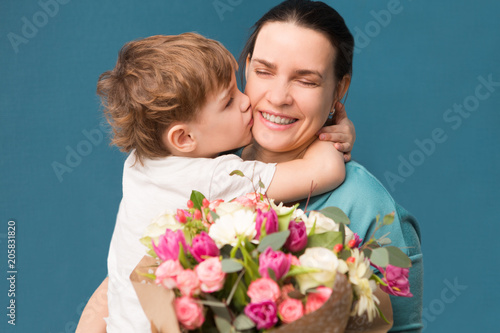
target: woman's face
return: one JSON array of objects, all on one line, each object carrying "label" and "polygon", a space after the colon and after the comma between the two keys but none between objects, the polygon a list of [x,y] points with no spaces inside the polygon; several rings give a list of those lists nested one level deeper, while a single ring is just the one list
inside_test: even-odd
[{"label": "woman's face", "polygon": [[335,50],[330,41],[322,33],[290,23],[272,22],[264,25],[257,37],[252,58],[248,60],[246,72],[247,78],[245,93],[249,96],[254,116],[253,135],[259,146],[270,152],[301,152],[313,141],[318,130],[324,125],[329,113],[333,109],[335,84],[334,71],[334,64]]}]

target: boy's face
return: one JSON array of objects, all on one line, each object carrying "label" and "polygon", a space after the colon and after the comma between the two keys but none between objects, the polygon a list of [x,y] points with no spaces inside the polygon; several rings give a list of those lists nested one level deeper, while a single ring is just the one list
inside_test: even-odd
[{"label": "boy's face", "polygon": [[251,129],[253,124],[252,113],[249,98],[238,90],[234,73],[229,87],[208,97],[204,106],[202,107],[196,120],[191,123],[197,144],[196,155],[199,157],[216,157],[219,153],[248,145],[252,139]]}]

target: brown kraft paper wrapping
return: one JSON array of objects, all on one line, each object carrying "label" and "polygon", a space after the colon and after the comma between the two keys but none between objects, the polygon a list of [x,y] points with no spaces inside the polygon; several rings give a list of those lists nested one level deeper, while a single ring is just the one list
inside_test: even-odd
[{"label": "brown kraft paper wrapping", "polygon": [[[290,324],[284,325],[269,332],[276,333],[300,333],[309,331],[314,332],[337,333],[345,332],[350,333],[356,332],[385,333],[393,326],[393,313],[389,295],[377,288],[375,294],[380,301],[379,307],[389,323],[377,316],[370,324],[366,315],[349,317],[352,307],[352,289],[345,276],[338,273],[330,298],[320,309],[305,316]],[[148,256],[144,256],[130,277],[142,307],[151,324],[152,333],[181,333],[172,303],[175,297],[174,292],[156,284],[150,279],[140,274],[147,274],[150,269],[158,265],[155,258]]]}]

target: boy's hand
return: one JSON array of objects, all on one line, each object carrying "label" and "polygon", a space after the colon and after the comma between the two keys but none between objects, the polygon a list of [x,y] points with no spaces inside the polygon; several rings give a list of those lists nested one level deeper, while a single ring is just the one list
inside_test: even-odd
[{"label": "boy's hand", "polygon": [[344,154],[344,161],[347,162],[351,160],[351,151],[356,138],[355,128],[351,120],[348,119],[343,103],[337,102],[335,106],[335,112],[333,121],[335,125],[323,127],[318,133],[319,135],[319,139],[323,141],[330,141],[335,143],[335,148]]}]

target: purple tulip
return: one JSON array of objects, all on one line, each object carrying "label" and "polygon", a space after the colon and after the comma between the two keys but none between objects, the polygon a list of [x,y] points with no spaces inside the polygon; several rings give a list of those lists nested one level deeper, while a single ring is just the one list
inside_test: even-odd
[{"label": "purple tulip", "polygon": [[270,208],[268,212],[263,212],[258,208],[256,219],[256,229],[257,233],[255,238],[258,239],[260,238],[263,224],[267,235],[274,233],[278,231],[278,219],[276,211]]},{"label": "purple tulip", "polygon": [[182,230],[173,231],[168,228],[165,233],[159,237],[159,242],[157,246],[152,240],[153,249],[160,259],[164,261],[169,260],[178,260],[180,247],[179,244],[180,242],[185,250],[187,248],[184,235]]},{"label": "purple tulip", "polygon": [[213,240],[206,232],[202,231],[200,234],[193,238],[192,245],[189,249],[194,258],[199,262],[203,262],[208,257],[218,257],[220,252],[218,248]]},{"label": "purple tulip", "polygon": [[292,254],[286,254],[280,251],[273,251],[271,247],[268,247],[259,257],[259,272],[262,277],[270,278],[268,271],[268,268],[272,269],[275,274],[276,280],[279,280],[287,274],[291,266]]},{"label": "purple tulip", "polygon": [[300,251],[306,247],[308,241],[307,236],[307,232],[306,227],[304,222],[302,221],[298,223],[294,221],[290,221],[289,228],[290,234],[284,246],[287,249],[291,252],[296,252]]},{"label": "purple tulip", "polygon": [[245,307],[244,312],[256,325],[258,329],[268,329],[274,326],[278,322],[277,311],[277,307],[274,301],[266,300],[261,302],[255,303],[250,303]]}]

